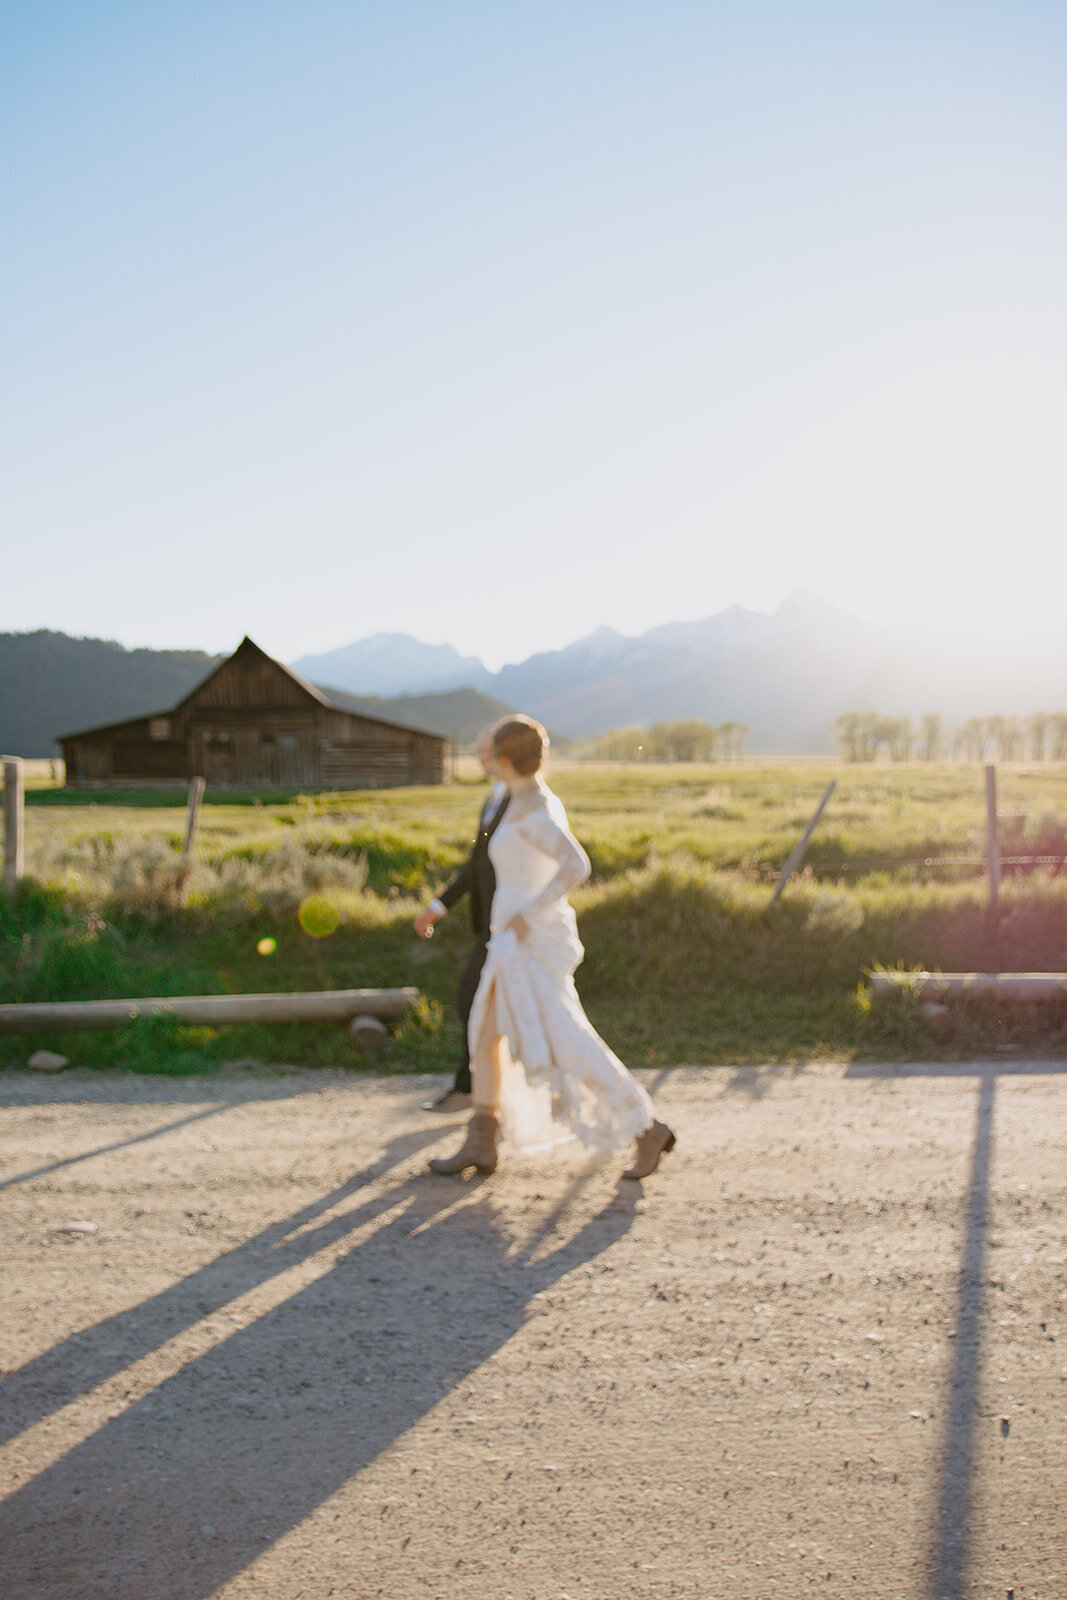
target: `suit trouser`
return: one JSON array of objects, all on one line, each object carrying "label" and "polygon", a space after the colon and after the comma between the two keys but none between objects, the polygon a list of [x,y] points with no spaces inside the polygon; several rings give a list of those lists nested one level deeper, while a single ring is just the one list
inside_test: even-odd
[{"label": "suit trouser", "polygon": [[470,1093],[472,1088],[468,1031],[469,1019],[487,953],[488,933],[486,933],[472,949],[461,975],[457,996],[457,1006],[462,1032],[460,1064],[455,1076],[455,1088],[464,1093]]}]

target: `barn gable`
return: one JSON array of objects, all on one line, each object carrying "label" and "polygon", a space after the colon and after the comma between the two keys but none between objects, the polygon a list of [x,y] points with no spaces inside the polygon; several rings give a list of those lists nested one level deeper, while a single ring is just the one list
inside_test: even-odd
[{"label": "barn gable", "polygon": [[324,694],[291,669],[268,655],[246,635],[234,654],[218,665],[180,704],[180,708],[207,712],[251,709],[262,711],[278,711],[308,705],[327,706],[329,702]]}]

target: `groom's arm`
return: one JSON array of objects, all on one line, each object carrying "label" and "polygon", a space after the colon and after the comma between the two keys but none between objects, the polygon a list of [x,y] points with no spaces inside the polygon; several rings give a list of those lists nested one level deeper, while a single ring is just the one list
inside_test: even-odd
[{"label": "groom's arm", "polygon": [[483,835],[490,836],[501,819],[507,803],[507,796],[500,798],[503,785],[496,784],[482,807],[479,817],[478,832],[467,860],[450,882],[430,904],[417,915],[414,925],[418,936],[429,939],[436,923],[465,895],[472,893],[475,883],[476,870],[475,863],[478,847]]},{"label": "groom's arm", "polygon": [[456,875],[434,900],[417,915],[414,925],[416,933],[422,938],[429,938],[436,923],[444,917],[454,904],[471,891],[474,879],[474,856],[473,851]]},{"label": "groom's arm", "polygon": [[466,862],[449,884],[442,890],[437,898],[447,911],[465,895],[471,892],[474,879],[474,858],[473,851]]}]

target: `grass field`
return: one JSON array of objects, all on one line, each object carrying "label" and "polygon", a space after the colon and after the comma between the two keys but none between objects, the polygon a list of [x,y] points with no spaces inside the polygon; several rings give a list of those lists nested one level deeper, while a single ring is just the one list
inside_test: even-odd
[{"label": "grass field", "polygon": [[[616,1050],[630,1063],[777,1061],[1067,1049],[1067,1014],[1056,1008],[963,1007],[952,1045],[934,1047],[912,1002],[871,1011],[864,976],[874,965],[972,970],[1060,970],[1067,967],[1067,880],[1059,864],[1006,870],[999,920],[989,922],[984,868],[985,798],[981,768],[752,762],[733,766],[558,764],[550,775],[595,866],[592,880],[574,898],[588,955],[577,979],[590,1016]],[[0,995],[13,1001],[415,984],[423,997],[382,1060],[389,1070],[448,1070],[458,1043],[451,999],[469,936],[461,908],[424,944],[412,935],[412,914],[463,860],[482,793],[469,767],[447,787],[301,796],[207,797],[189,878],[181,882],[183,795],[70,795],[42,779],[27,796],[27,878],[14,902],[0,899]],[[192,1073],[233,1058],[315,1065],[356,1065],[345,1031],[335,1027],[192,1029],[161,1020],[122,1032],[0,1040],[0,1064],[17,1065],[44,1043],[85,1064]],[[1001,849],[1006,858],[1067,854],[1067,767],[1044,765],[1000,772]],[[769,903],[778,873],[831,777],[838,785],[797,877],[774,908]]]}]

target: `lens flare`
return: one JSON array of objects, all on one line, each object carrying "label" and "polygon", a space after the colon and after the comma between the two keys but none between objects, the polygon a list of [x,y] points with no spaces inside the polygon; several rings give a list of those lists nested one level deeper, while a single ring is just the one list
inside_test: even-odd
[{"label": "lens flare", "polygon": [[277,948],[277,940],[271,937],[264,937],[258,941],[256,948],[259,954],[265,956],[273,954]]},{"label": "lens flare", "polygon": [[312,938],[329,937],[339,925],[340,914],[333,900],[322,894],[315,894],[307,897],[300,905],[297,915],[302,930]]}]

